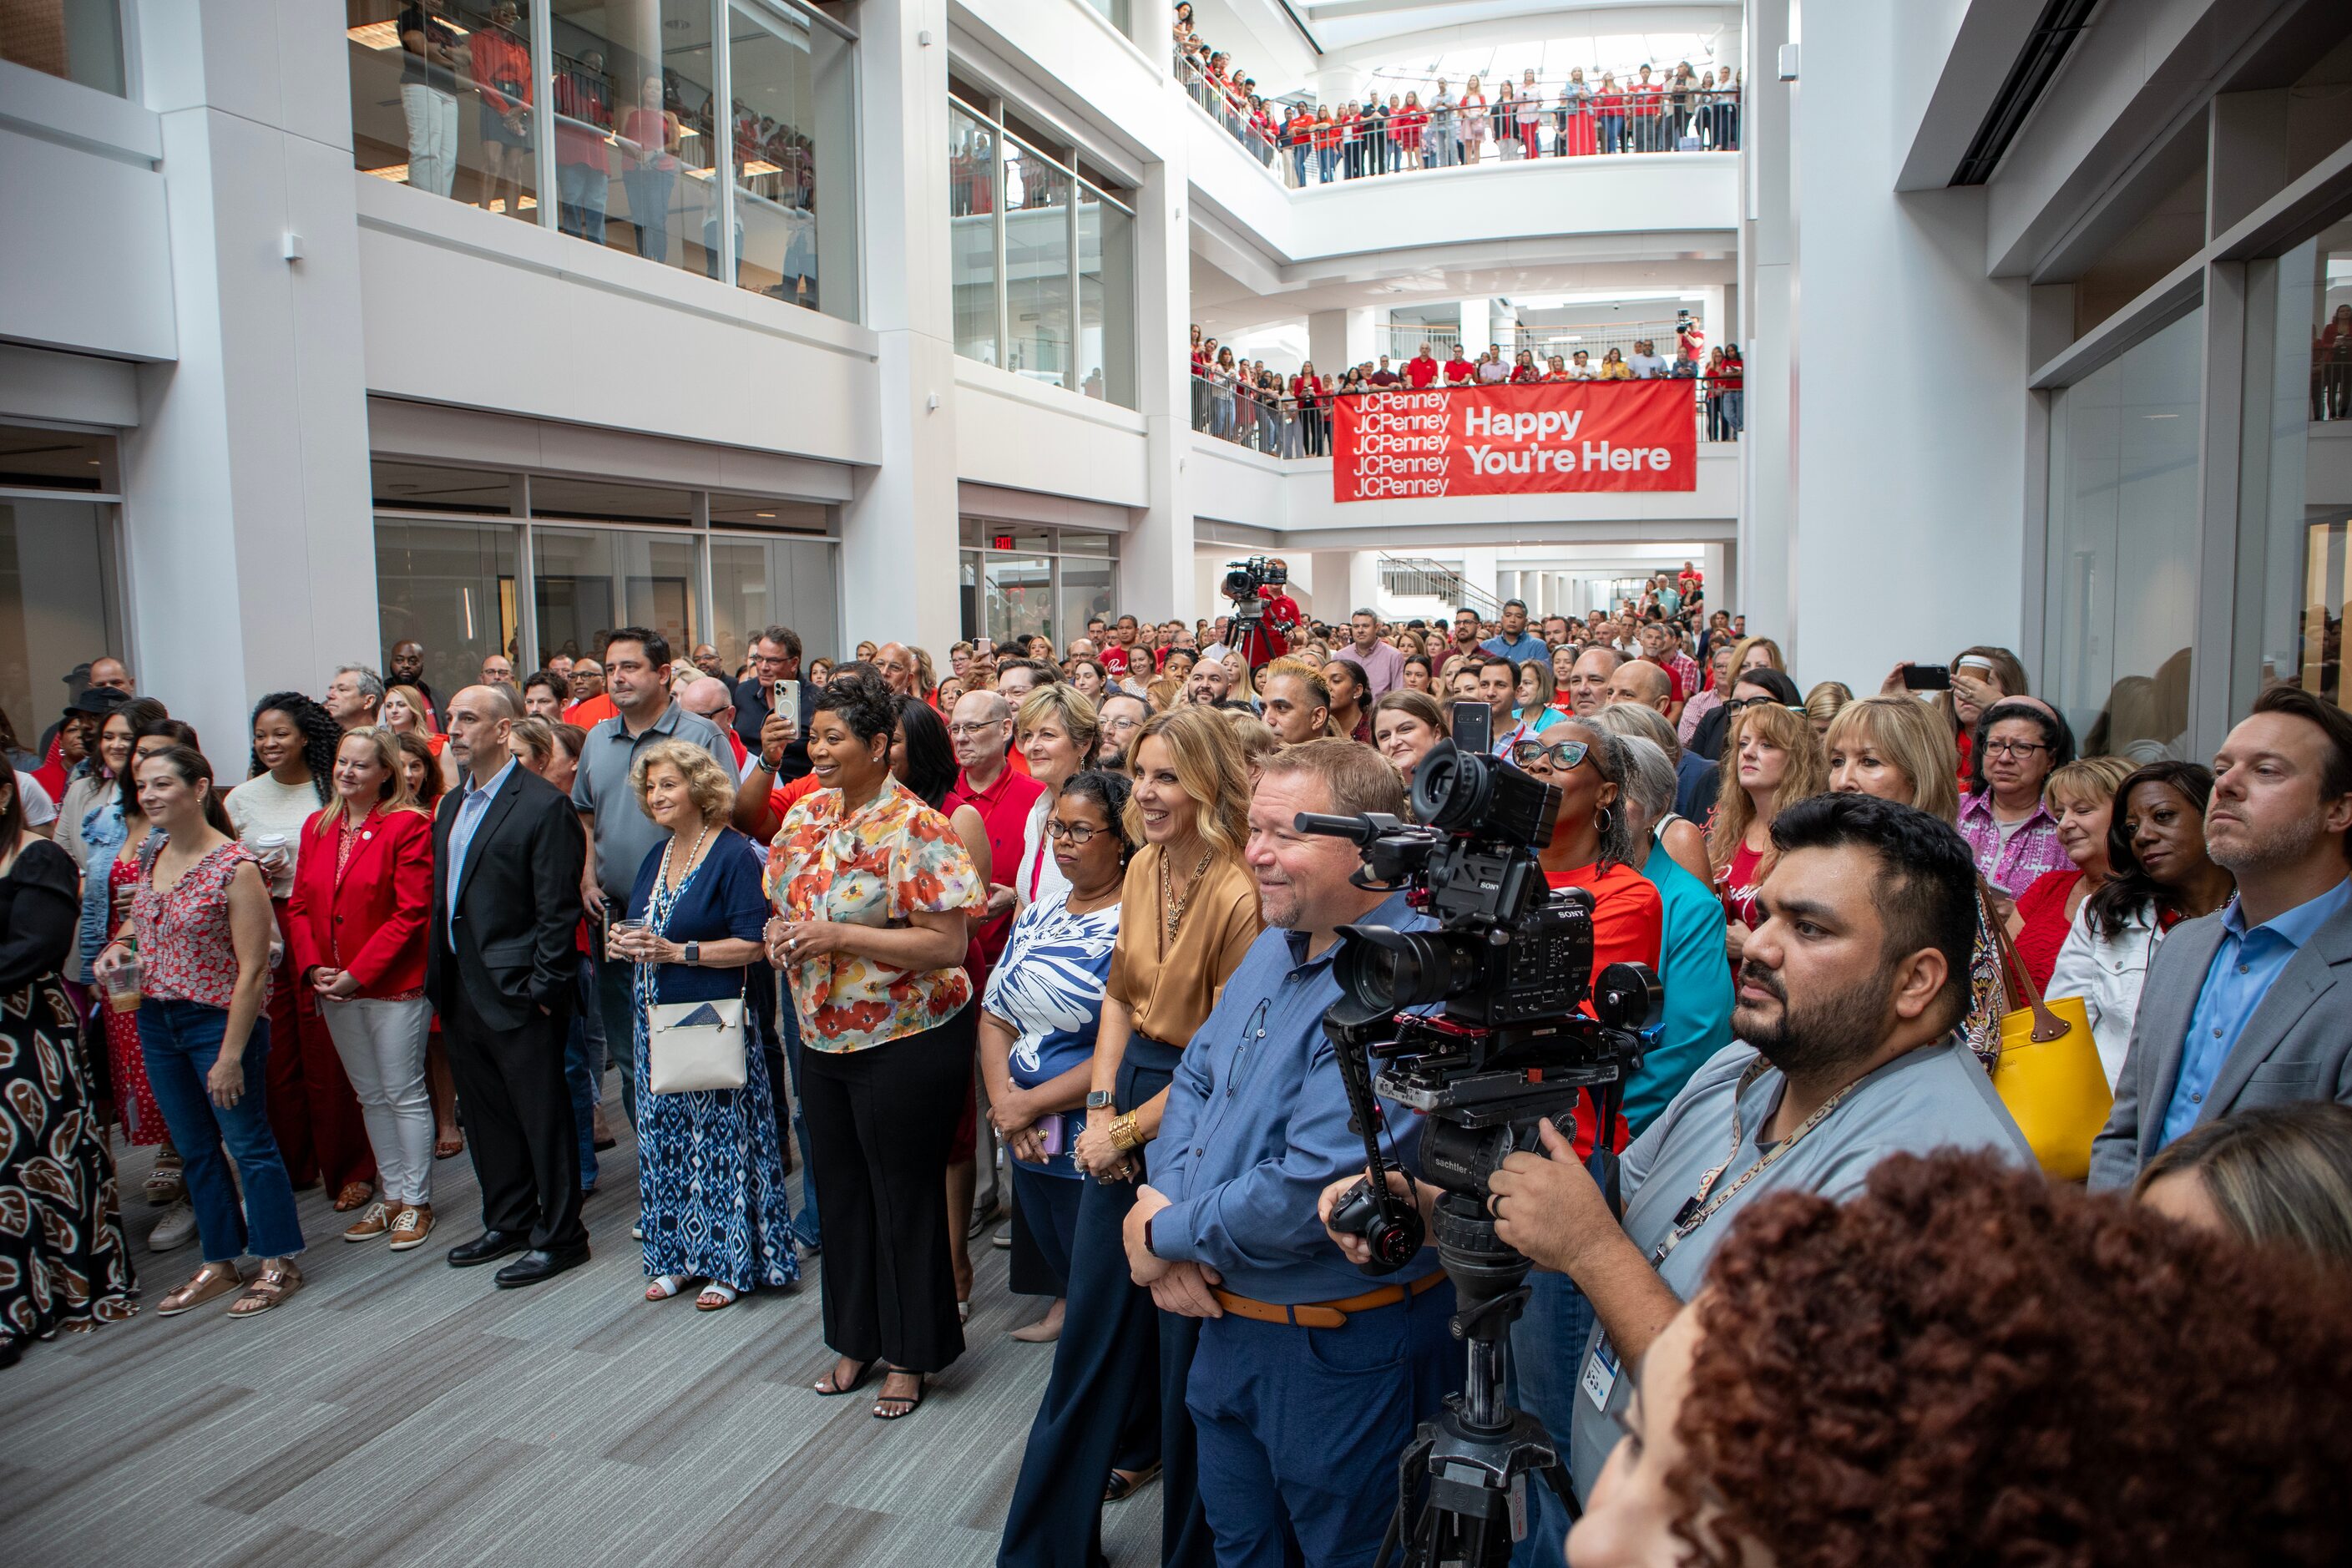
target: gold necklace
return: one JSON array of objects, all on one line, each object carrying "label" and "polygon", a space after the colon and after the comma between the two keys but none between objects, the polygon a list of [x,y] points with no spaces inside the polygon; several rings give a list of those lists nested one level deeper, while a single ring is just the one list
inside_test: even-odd
[{"label": "gold necklace", "polygon": [[1204,849],[1202,858],[1180,892],[1171,890],[1168,857],[1164,850],[1160,862],[1160,889],[1162,901],[1165,942],[1171,945],[1175,939],[1191,894],[1204,873],[1213,854],[1213,849]]}]

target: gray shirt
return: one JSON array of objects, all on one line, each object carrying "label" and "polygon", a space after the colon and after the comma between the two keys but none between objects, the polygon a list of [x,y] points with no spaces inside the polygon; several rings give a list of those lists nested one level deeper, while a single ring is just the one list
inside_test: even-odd
[{"label": "gray shirt", "polygon": [[575,808],[593,814],[597,880],[610,900],[625,907],[643,861],[667,837],[666,831],[647,817],[629,789],[629,772],[639,752],[657,740],[676,739],[698,744],[713,756],[730,783],[739,781],[731,748],[713,721],[687,710],[674,700],[657,721],[633,737],[619,715],[601,721],[589,732],[580,758],[572,797]]},{"label": "gray shirt", "polygon": [[[2031,1169],[2033,1153],[1963,1039],[1957,1036],[1887,1063],[1853,1086],[1826,1117],[1781,1157],[1752,1178],[1659,1261],[1655,1256],[1707,1172],[1730,1157],[1709,1198],[1718,1197],[1760,1158],[1757,1141],[1779,1102],[1784,1079],[1767,1066],[1738,1098],[1740,1144],[1730,1147],[1734,1097],[1744,1071],[1759,1058],[1754,1047],[1737,1040],[1707,1061],[1622,1157],[1625,1235],[1654,1262],[1663,1281],[1685,1301],[1696,1292],[1712,1255],[1742,1208],[1766,1194],[1795,1189],[1842,1201],[1859,1193],[1871,1168],[1886,1155],[1952,1147],[1993,1150]],[[1586,1497],[1621,1433],[1618,1422],[1635,1383],[1596,1326],[1585,1347],[1575,1399],[1570,1458],[1576,1491]]]}]

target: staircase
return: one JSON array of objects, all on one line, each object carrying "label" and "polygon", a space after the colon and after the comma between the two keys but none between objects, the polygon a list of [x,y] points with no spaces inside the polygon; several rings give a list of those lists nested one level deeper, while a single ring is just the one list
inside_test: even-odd
[{"label": "staircase", "polygon": [[1499,619],[1501,604],[1491,592],[1471,582],[1457,570],[1433,559],[1397,556],[1379,552],[1380,584],[1382,598],[1392,616],[1449,619],[1454,612],[1464,607],[1475,608],[1484,619]]}]

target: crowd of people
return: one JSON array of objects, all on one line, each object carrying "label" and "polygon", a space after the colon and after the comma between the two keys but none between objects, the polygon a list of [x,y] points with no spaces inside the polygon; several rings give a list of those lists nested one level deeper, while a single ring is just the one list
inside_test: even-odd
[{"label": "crowd of people", "polygon": [[[1301,813],[1410,816],[1423,765],[1473,744],[1549,788],[1543,882],[1591,906],[1593,967],[1648,965],[1664,998],[1620,1093],[1588,1093],[1491,1173],[1486,1213],[1537,1268],[1509,1341],[1509,1392],[1566,1458],[1583,1517],[1534,1487],[1516,1562],[1971,1562],[2003,1557],[2267,1563],[2341,1562],[2347,1531],[2331,1479],[2352,1456],[2352,717],[2291,686],[2263,690],[2208,765],[2086,756],[2006,648],[1807,689],[1685,562],[1605,612],[1533,618],[1517,599],[1442,623],[1314,619],[1279,588],[1246,621],[1097,617],[1073,637],[860,645],[835,661],[769,626],[737,668],[638,626],[522,679],[497,654],[462,690],[433,691],[416,642],[255,703],[241,778],[108,659],[0,799],[0,1360],[139,1310],[115,1142],[154,1145],[152,1249],[200,1244],[200,1266],[148,1303],[156,1315],[278,1311],[304,1287],[299,1189],[320,1184],[353,1243],[407,1253],[454,1226],[442,1261],[528,1289],[584,1262],[615,1076],[639,1170],[632,1233],[650,1304],[688,1295],[707,1313],[817,1273],[827,1363],[809,1368],[812,1393],[906,1420],[964,1352],[974,1245],[1001,1240],[1053,1363],[1003,1523],[1003,1564],[1099,1563],[1102,1510],[1158,1483],[1163,1563],[1369,1562],[1396,1505],[1399,1457],[1464,1377],[1451,1283],[1433,1247],[1382,1271],[1332,1209],[1365,1173],[1346,1088],[1323,1026],[1353,927],[1430,924],[1402,890],[1360,879],[1354,843],[1301,830]],[[2015,1014],[2081,997],[2112,1102],[2083,1182],[2051,1174],[1998,1072]],[[1432,1211],[1416,1111],[1382,1100],[1398,1200]],[[479,1216],[434,1210],[434,1163],[463,1152],[480,1180]],[[1613,1154],[1622,1213],[1593,1174]]]},{"label": "crowd of people", "polygon": [[1737,440],[1744,422],[1744,360],[1736,342],[1708,348],[1702,327],[1685,314],[1675,323],[1664,355],[1656,337],[1635,338],[1630,354],[1620,347],[1545,353],[1493,343],[1474,360],[1463,345],[1422,342],[1412,357],[1397,365],[1387,353],[1325,375],[1308,359],[1286,375],[1260,359],[1245,359],[1193,323],[1189,342],[1192,428],[1269,455],[1290,458],[1328,455],[1332,413],[1338,398],[1389,391],[1441,391],[1482,386],[1669,379],[1690,381],[1704,440]]},{"label": "crowd of people", "polygon": [[1293,188],[1417,170],[1475,165],[1492,153],[1497,161],[1665,152],[1738,151],[1743,74],[1730,68],[1695,69],[1687,60],[1664,68],[1643,62],[1622,72],[1573,68],[1560,83],[1539,82],[1533,67],[1489,85],[1473,72],[1456,91],[1449,79],[1381,94],[1375,86],[1361,98],[1335,104],[1263,95],[1249,70],[1199,34],[1190,0],[1180,0],[1173,12],[1174,69],[1197,103]]}]

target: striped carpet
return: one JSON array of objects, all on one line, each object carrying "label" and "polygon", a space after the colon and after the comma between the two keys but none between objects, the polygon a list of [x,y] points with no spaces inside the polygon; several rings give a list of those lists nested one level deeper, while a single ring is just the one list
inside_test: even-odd
[{"label": "striped carpet", "polygon": [[[122,1152],[122,1190],[147,1310],[129,1322],[27,1347],[18,1366],[0,1374],[0,1562],[155,1568],[205,1564],[665,1564],[924,1568],[990,1564],[1052,1350],[1006,1338],[1045,1305],[1006,1290],[1005,1254],[980,1242],[969,1349],[906,1421],[874,1420],[869,1399],[820,1399],[809,1387],[826,1370],[814,1258],[795,1292],[756,1294],[719,1313],[697,1313],[688,1297],[648,1304],[631,1224],[636,1208],[634,1150],[625,1130],[585,1209],[595,1257],[588,1266],[526,1290],[494,1289],[489,1268],[450,1269],[446,1249],[478,1234],[478,1196],[465,1157],[436,1164],[436,1233],[425,1247],[395,1256],[378,1244],[344,1245],[324,1194],[299,1194],[308,1284],[283,1307],[250,1321],[229,1321],[223,1302],[165,1321],[151,1306],[201,1262],[194,1244],[159,1257],[144,1246],[155,1215],[139,1196],[151,1152]],[[1121,1567],[1157,1562],[1157,1486],[1108,1510],[1106,1552]]]}]

